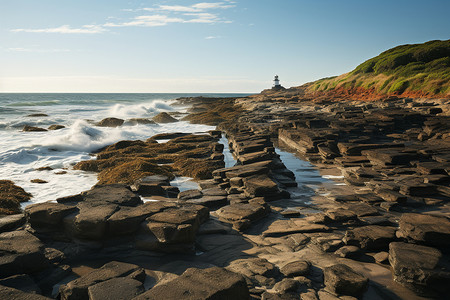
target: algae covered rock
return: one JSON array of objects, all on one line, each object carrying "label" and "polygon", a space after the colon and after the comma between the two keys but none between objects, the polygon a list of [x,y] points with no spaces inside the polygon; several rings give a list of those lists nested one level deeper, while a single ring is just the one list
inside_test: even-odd
[{"label": "algae covered rock", "polygon": [[167,112],[162,112],[160,113],[154,117],[153,118],[152,120],[157,123],[169,123],[178,122],[178,120],[169,115]]},{"label": "algae covered rock", "polygon": [[110,117],[112,118],[106,118],[97,123],[96,125],[102,127],[117,127],[121,126],[124,122],[124,120],[122,119],[116,118]]},{"label": "algae covered rock", "polygon": [[13,181],[7,180],[0,180],[0,214],[16,214],[21,212],[20,206],[20,202],[25,202],[30,200],[32,196],[31,194],[26,192],[23,188],[15,185]]}]

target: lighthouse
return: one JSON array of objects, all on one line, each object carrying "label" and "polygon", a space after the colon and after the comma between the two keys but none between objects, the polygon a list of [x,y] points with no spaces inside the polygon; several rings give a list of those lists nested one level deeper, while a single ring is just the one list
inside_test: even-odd
[{"label": "lighthouse", "polygon": [[275,75],[274,82],[273,88],[278,88],[282,86],[280,85],[278,75]]}]

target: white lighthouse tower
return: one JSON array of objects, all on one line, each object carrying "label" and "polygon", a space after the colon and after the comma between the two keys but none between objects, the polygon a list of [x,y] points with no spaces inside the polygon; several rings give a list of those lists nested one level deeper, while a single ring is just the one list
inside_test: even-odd
[{"label": "white lighthouse tower", "polygon": [[274,85],[273,86],[274,88],[278,88],[282,86],[280,85],[278,75],[275,75],[275,77],[273,81],[274,81]]}]

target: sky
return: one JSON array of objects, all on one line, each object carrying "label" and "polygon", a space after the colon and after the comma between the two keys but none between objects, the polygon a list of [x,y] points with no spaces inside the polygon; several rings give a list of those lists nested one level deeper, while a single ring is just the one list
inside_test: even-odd
[{"label": "sky", "polygon": [[164,0],[154,1],[138,0],[0,0],[0,92],[88,92],[213,93],[256,93],[271,86],[274,75],[278,74],[283,87],[296,86],[325,77],[343,74],[352,70],[359,64],[383,51],[398,45],[450,39],[450,0],[258,0]]}]

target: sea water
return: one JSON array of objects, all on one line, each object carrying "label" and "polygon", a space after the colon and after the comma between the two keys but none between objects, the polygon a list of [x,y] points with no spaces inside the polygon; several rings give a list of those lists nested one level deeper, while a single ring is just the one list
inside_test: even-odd
[{"label": "sea water", "polygon": [[[166,124],[124,125],[115,128],[94,126],[95,123],[107,117],[114,117],[126,120],[132,118],[151,118],[161,112],[185,112],[186,107],[173,107],[176,98],[194,96],[233,97],[246,96],[241,94],[52,94],[36,94],[0,93],[0,179],[11,180],[33,195],[31,201],[23,205],[51,200],[79,193],[92,187],[97,182],[96,173],[73,170],[73,165],[80,161],[94,158],[91,153],[103,147],[121,140],[144,140],[158,133],[179,132],[197,133],[215,129],[211,126],[191,124],[184,121]],[[52,124],[65,125],[64,129],[42,132],[22,132],[25,125],[47,128]],[[32,179],[41,179],[49,182],[44,184],[32,183]],[[30,114],[45,114],[49,116],[31,117]],[[37,171],[43,167],[52,167],[47,171]]]}]

